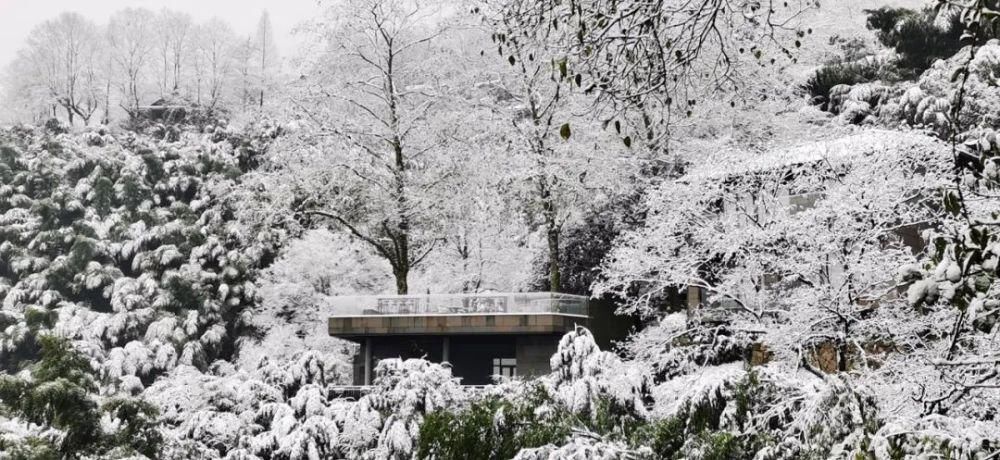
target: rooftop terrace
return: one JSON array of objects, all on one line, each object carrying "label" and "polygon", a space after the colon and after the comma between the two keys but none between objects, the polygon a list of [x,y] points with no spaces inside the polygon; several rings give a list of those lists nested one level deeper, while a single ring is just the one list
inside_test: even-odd
[{"label": "rooftop terrace", "polygon": [[357,296],[333,297],[326,306],[326,314],[331,317],[347,317],[389,315],[414,315],[425,316],[429,315],[520,314],[554,314],[588,316],[588,298],[583,296],[548,292],[526,293],[433,294],[423,295]]},{"label": "rooftop terrace", "polygon": [[560,334],[572,329],[577,324],[586,325],[589,321],[589,303],[587,297],[567,294],[537,292],[533,293],[493,293],[338,297],[330,299],[326,307],[330,335],[346,338],[383,335],[511,334]]}]

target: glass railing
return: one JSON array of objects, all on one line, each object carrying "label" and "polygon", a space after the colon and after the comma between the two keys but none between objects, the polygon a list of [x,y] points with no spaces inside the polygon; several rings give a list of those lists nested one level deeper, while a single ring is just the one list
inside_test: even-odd
[{"label": "glass railing", "polygon": [[325,308],[326,314],[330,316],[403,315],[449,315],[553,313],[588,316],[588,298],[584,296],[544,292],[531,293],[501,293],[447,294],[331,297],[326,303]]}]

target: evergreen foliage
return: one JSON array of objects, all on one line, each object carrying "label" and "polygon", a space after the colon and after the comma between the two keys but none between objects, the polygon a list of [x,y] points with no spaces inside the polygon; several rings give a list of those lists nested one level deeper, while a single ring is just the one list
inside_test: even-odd
[{"label": "evergreen foliage", "polygon": [[227,194],[280,131],[254,126],[243,132],[223,127],[205,133],[185,132],[174,139],[152,139],[146,134],[101,128],[77,133],[20,126],[0,130],[0,339],[0,375],[5,423],[0,428],[0,443],[5,456],[33,458],[94,456],[118,458],[135,455],[158,458],[163,441],[157,408],[135,397],[152,381],[182,363],[204,368],[217,358],[233,357],[239,335],[245,332],[245,314],[257,301],[253,277],[276,249],[274,233],[248,232],[236,218],[242,210]]},{"label": "evergreen foliage", "polygon": [[493,395],[473,402],[465,408],[438,411],[427,416],[420,430],[418,458],[459,459],[551,458],[552,452],[590,452],[587,444],[568,448],[582,439],[591,439],[618,448],[634,458],[651,459],[750,459],[761,458],[790,459],[818,459],[835,457],[857,449],[855,443],[873,434],[879,425],[876,419],[865,418],[874,415],[874,402],[870,396],[859,394],[837,382],[814,395],[783,382],[766,373],[746,372],[737,374],[705,392],[691,393],[693,397],[680,399],[676,409],[665,416],[643,416],[635,412],[625,413],[615,410],[613,397],[599,396],[592,414],[581,413],[562,403],[552,388],[536,383],[503,396]]},{"label": "evergreen foliage", "polygon": [[44,335],[38,338],[40,346],[40,359],[17,376],[0,375],[0,417],[17,417],[29,426],[51,428],[18,439],[0,438],[0,452],[12,451],[12,458],[76,458],[93,455],[100,456],[112,451],[156,457],[163,442],[157,422],[157,409],[143,400],[128,397],[102,398],[97,396],[97,381],[89,360],[75,350],[68,341],[49,335]]},{"label": "evergreen foliage", "polygon": [[876,59],[864,59],[856,62],[833,63],[821,67],[808,77],[802,87],[812,98],[812,103],[820,106],[821,110],[830,110],[831,93],[836,86],[843,85],[853,85],[875,81],[883,78],[886,72],[885,67],[882,62]]},{"label": "evergreen foliage", "polygon": [[[102,130],[77,135],[48,133],[28,128],[14,128],[0,133],[3,150],[1,170],[7,179],[0,188],[0,294],[6,326],[2,333],[3,369],[14,372],[24,360],[35,359],[39,350],[35,337],[47,331],[81,342],[80,348],[100,363],[102,382],[116,386],[120,378],[132,376],[147,384],[180,362],[199,366],[234,355],[235,341],[244,328],[243,314],[257,299],[253,282],[257,267],[275,250],[268,233],[247,234],[233,218],[237,210],[222,198],[241,175],[241,156],[260,154],[261,142],[248,140],[233,132],[213,143],[209,134],[190,133],[178,142],[157,141],[132,133],[111,134]],[[88,139],[100,138],[98,145]]]},{"label": "evergreen foliage", "polygon": [[898,55],[897,65],[902,69],[917,74],[930,67],[934,60],[951,57],[962,47],[960,39],[964,30],[962,22],[958,15],[945,12],[940,25],[938,19],[938,10],[933,8],[925,8],[918,11],[905,8],[885,7],[867,10],[867,28],[875,32],[880,43],[895,50]]},{"label": "evergreen foliage", "polygon": [[[504,398],[496,395],[472,402],[467,408],[455,411],[443,410],[429,414],[421,426],[419,441],[418,457],[451,460],[467,459],[474,460],[504,459],[513,458],[523,449],[563,443],[572,433],[574,429],[587,426],[578,417],[564,408],[539,412],[540,407],[551,407],[554,401],[542,386],[529,386],[523,398]],[[611,415],[601,417],[605,423],[610,423]]]}]

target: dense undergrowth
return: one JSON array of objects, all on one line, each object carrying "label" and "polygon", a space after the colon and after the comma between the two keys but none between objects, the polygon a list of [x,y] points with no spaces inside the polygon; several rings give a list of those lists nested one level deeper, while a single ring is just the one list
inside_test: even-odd
[{"label": "dense undergrowth", "polygon": [[[211,362],[232,357],[239,337],[246,334],[245,313],[256,301],[253,272],[273,254],[275,238],[268,234],[246,234],[234,220],[237,210],[227,198],[247,166],[246,158],[259,155],[275,132],[255,127],[241,134],[211,125],[207,129],[153,126],[145,132],[99,128],[71,134],[55,122],[43,127],[14,127],[0,131],[0,297],[3,301],[0,313],[0,369],[23,378],[9,381],[2,402],[12,415],[26,416],[24,428],[35,433],[24,441],[33,445],[42,435],[35,428],[52,426],[44,436],[65,455],[118,439],[130,446],[131,427],[115,425],[111,441],[96,419],[104,412],[146,417],[152,408],[117,402],[140,393],[144,387],[180,364],[206,369]],[[81,378],[52,375],[46,359],[67,360],[65,370]],[[42,409],[31,402],[40,397],[79,408]],[[62,357],[70,352],[67,343],[82,356]],[[149,454],[155,443],[137,450]]]}]

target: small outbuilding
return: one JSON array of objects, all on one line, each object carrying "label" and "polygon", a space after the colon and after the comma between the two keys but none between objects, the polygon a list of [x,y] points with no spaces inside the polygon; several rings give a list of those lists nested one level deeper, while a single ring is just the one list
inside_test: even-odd
[{"label": "small outbuilding", "polygon": [[138,116],[147,120],[162,123],[179,123],[184,122],[191,108],[190,104],[188,104],[178,99],[167,98],[165,97],[157,100],[147,106],[142,106],[138,107]]},{"label": "small outbuilding", "polygon": [[465,385],[493,384],[494,377],[530,377],[550,373],[549,361],[562,335],[579,325],[590,328],[601,348],[607,348],[613,340],[622,340],[636,323],[633,319],[614,315],[614,306],[607,302],[591,300],[583,296],[545,292],[528,293],[502,293],[345,297],[334,298],[329,308],[329,335],[360,343],[360,350],[355,359],[355,385],[371,385],[374,365],[382,358],[423,358],[431,361],[449,363],[453,373]]}]

